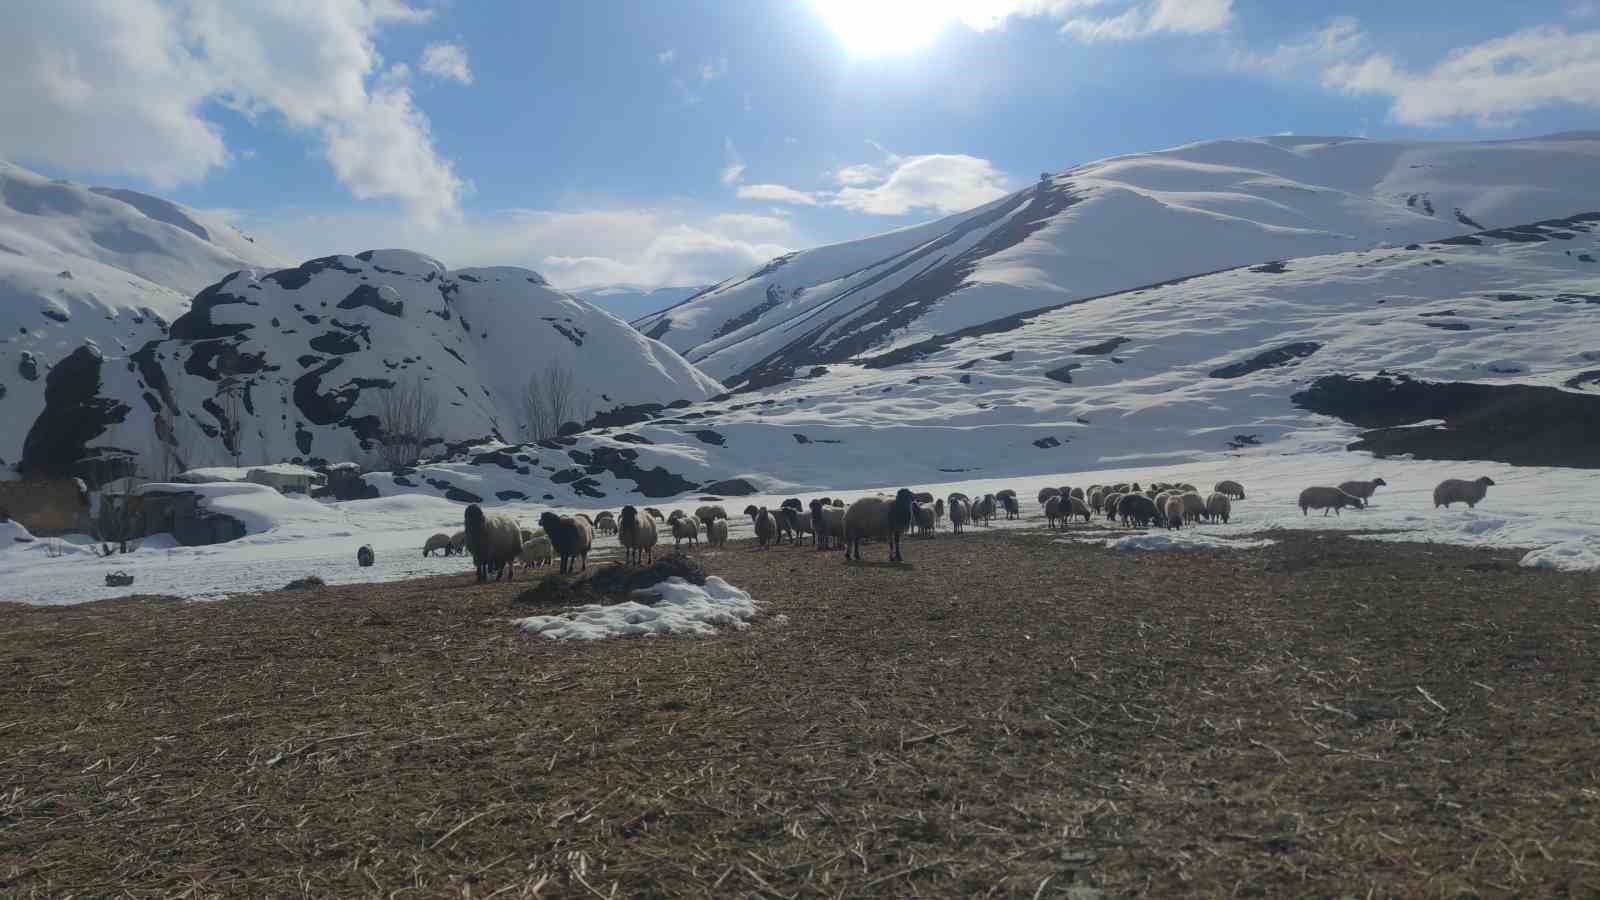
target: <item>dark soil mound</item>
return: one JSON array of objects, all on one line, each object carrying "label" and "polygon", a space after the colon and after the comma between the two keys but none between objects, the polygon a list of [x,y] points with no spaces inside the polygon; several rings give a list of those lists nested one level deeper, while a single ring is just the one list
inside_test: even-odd
[{"label": "dark soil mound", "polygon": [[322,588],[326,586],[326,582],[319,576],[311,575],[294,580],[285,585],[283,590],[290,591],[312,590]]},{"label": "dark soil mound", "polygon": [[704,585],[708,576],[698,561],[680,552],[660,554],[650,566],[609,565],[592,568],[573,578],[556,574],[546,575],[533,586],[519,593],[513,600],[515,604],[543,607],[566,607],[587,604],[608,604],[636,598],[630,597],[631,592],[652,587],[671,577],[679,577],[695,585]]}]

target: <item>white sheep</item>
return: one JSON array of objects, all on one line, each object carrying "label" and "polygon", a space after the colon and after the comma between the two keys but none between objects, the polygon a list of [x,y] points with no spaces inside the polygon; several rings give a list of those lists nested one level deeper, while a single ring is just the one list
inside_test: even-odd
[{"label": "white sheep", "polygon": [[643,564],[647,556],[653,563],[653,553],[658,537],[657,527],[653,518],[647,514],[642,516],[636,507],[629,505],[622,508],[618,521],[618,540],[625,550],[625,563]]},{"label": "white sheep", "polygon": [[670,521],[675,547],[686,539],[692,546],[699,543],[699,519],[685,515],[681,515]]},{"label": "white sheep", "polygon": [[1470,481],[1455,479],[1445,479],[1434,489],[1433,498],[1435,509],[1441,506],[1448,508],[1453,502],[1465,502],[1471,509],[1486,496],[1487,488],[1496,484],[1493,480],[1486,476]]},{"label": "white sheep", "polygon": [[963,495],[951,494],[947,507],[950,517],[953,533],[962,534],[970,517],[970,510],[967,499]]},{"label": "white sheep", "polygon": [[820,550],[828,549],[837,544],[842,544],[844,534],[843,527],[845,509],[827,504],[821,499],[814,499],[811,503],[811,516],[816,548]]},{"label": "white sheep", "polygon": [[928,537],[933,535],[935,524],[933,507],[929,505],[914,504],[914,513],[915,527],[918,535]]},{"label": "white sheep", "polygon": [[728,520],[724,518],[716,518],[706,526],[707,542],[713,547],[720,548],[726,545],[728,538]]},{"label": "white sheep", "polygon": [[1220,492],[1212,492],[1206,499],[1206,511],[1208,519],[1214,520],[1219,519],[1226,525],[1231,514],[1231,501],[1228,496]]},{"label": "white sheep", "polygon": [[498,579],[514,580],[514,563],[522,545],[521,530],[514,518],[503,514],[486,515],[478,504],[470,504],[464,511],[465,548],[472,555],[478,582],[483,583],[491,572]]},{"label": "white sheep", "polygon": [[1304,489],[1299,496],[1298,504],[1304,515],[1308,515],[1309,509],[1322,509],[1325,517],[1330,510],[1338,514],[1340,509],[1347,506],[1358,509],[1363,508],[1363,501],[1334,487],[1324,486],[1314,486]]},{"label": "white sheep", "polygon": [[755,534],[760,548],[768,550],[778,537],[778,524],[776,519],[766,507],[750,507],[756,511],[751,513]]},{"label": "white sheep", "polygon": [[554,557],[554,548],[548,536],[544,534],[535,534],[532,538],[524,542],[518,556],[518,560],[525,568],[552,564]]},{"label": "white sheep", "polygon": [[1183,503],[1185,519],[1190,522],[1197,522],[1205,515],[1206,507],[1204,499],[1196,492],[1189,492],[1178,495],[1178,499]]},{"label": "white sheep", "polygon": [[442,550],[445,556],[451,555],[452,544],[450,535],[443,533],[436,533],[427,539],[423,548],[423,556],[430,556],[435,551]]},{"label": "white sheep", "polygon": [[702,525],[708,526],[714,521],[719,518],[724,519],[728,518],[725,508],[719,505],[706,505],[696,508],[694,515],[701,521]]},{"label": "white sheep", "polygon": [[1046,498],[1043,504],[1048,529],[1056,529],[1058,520],[1064,521],[1066,517],[1063,511],[1063,499],[1058,492]]},{"label": "white sheep", "polygon": [[889,545],[891,563],[903,561],[901,536],[913,526],[914,494],[908,489],[903,488],[898,490],[893,500],[880,497],[865,497],[852,503],[845,515],[845,528],[846,562],[850,561],[852,551],[856,561],[861,561],[860,544],[866,538],[884,539]]},{"label": "white sheep", "polygon": [[1338,485],[1339,489],[1368,503],[1378,487],[1387,486],[1387,482],[1380,477],[1368,480],[1347,481]]},{"label": "white sheep", "polygon": [[998,503],[995,494],[988,494],[973,503],[971,507],[971,518],[987,526],[996,513]]},{"label": "white sheep", "polygon": [[1158,508],[1163,512],[1164,523],[1169,528],[1181,528],[1185,518],[1185,504],[1181,496],[1167,494],[1164,503],[1157,503]]}]

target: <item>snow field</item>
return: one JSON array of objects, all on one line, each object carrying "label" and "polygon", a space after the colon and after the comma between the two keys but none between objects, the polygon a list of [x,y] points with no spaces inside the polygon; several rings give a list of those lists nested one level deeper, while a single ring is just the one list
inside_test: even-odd
[{"label": "snow field", "polygon": [[695,586],[676,576],[652,587],[631,592],[640,599],[609,605],[585,605],[556,616],[533,616],[515,620],[512,624],[528,635],[557,640],[595,640],[619,637],[651,637],[670,634],[711,635],[720,627],[745,628],[758,611],[759,604],[749,594],[712,575],[703,586]]}]

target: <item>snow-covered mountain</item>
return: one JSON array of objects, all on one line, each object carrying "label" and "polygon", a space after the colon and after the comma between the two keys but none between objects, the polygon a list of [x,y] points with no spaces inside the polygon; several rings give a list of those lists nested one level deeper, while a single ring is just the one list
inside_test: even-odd
[{"label": "snow-covered mountain", "polygon": [[[1600,467],[1600,216],[1598,212],[1394,247],[1300,257],[1228,270],[998,319],[842,364],[817,365],[787,383],[730,394],[678,409],[638,410],[606,427],[537,446],[495,449],[423,469],[420,478],[489,498],[509,489],[577,507],[636,495],[667,497],[686,492],[785,494],[1186,464],[1240,457],[1232,466],[1248,474],[1251,458],[1290,453],[1357,478],[1372,465],[1367,455],[1344,453],[1347,445],[1426,459],[1495,460],[1521,465]],[[532,480],[507,468],[510,459],[532,465]],[[385,493],[401,489],[379,475]]]},{"label": "snow-covered mountain", "polygon": [[1280,137],[1203,142],[1158,152],[1120,156],[1071,168],[974,210],[871,238],[789,254],[634,324],[730,385],[773,383],[824,365],[872,356],[1011,314],[1253,263],[1406,244],[1600,210],[1600,132],[1501,142],[1374,141],[1348,138]]},{"label": "snow-covered mountain", "polygon": [[685,286],[674,286],[651,288],[634,285],[618,284],[573,291],[575,295],[626,320],[634,320],[660,311],[683,301],[706,289],[709,285]]}]

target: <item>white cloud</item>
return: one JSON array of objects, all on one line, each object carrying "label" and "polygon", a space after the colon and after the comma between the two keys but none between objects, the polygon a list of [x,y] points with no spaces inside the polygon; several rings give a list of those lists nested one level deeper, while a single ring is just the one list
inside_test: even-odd
[{"label": "white cloud", "polygon": [[676,57],[676,52],[672,49],[667,49],[656,54],[656,59],[659,64],[667,65],[673,62]]},{"label": "white cloud", "polygon": [[1246,52],[1235,52],[1232,62],[1236,69],[1254,70],[1281,77],[1289,76],[1303,69],[1314,68],[1318,70],[1349,60],[1364,50],[1367,43],[1366,37],[1355,20],[1351,18],[1339,18],[1304,39],[1296,42],[1281,44],[1271,52],[1258,54]]},{"label": "white cloud", "polygon": [[740,199],[762,200],[814,206],[822,204],[822,195],[808,193],[778,184],[764,183],[738,186],[737,195]]},{"label": "white cloud", "polygon": [[709,283],[758,266],[773,257],[815,242],[783,217],[737,213],[689,215],[675,208],[592,208],[561,211],[512,209],[486,214],[466,213],[446,227],[368,213],[316,214],[240,223],[249,233],[299,259],[336,252],[353,253],[376,247],[406,247],[434,256],[452,267],[479,265],[517,265],[535,269],[561,288],[576,289],[618,283],[654,286]]},{"label": "white cloud", "polygon": [[886,180],[874,187],[847,186],[834,195],[832,205],[876,215],[898,215],[919,209],[953,212],[971,208],[1003,196],[1006,192],[1004,176],[987,160],[961,154],[938,154],[904,158]]},{"label": "white cloud", "polygon": [[725,185],[732,185],[738,183],[746,167],[731,138],[725,138],[725,155],[727,159],[727,163],[720,174],[720,180]]},{"label": "white cloud", "polygon": [[833,179],[843,186],[837,191],[806,192],[780,184],[740,185],[736,195],[741,198],[811,206],[831,206],[874,215],[901,215],[918,210],[954,212],[978,206],[1007,194],[1006,179],[988,160],[960,154],[901,156],[885,152],[885,163],[844,166],[832,173]]},{"label": "white cloud", "polygon": [[229,160],[221,129],[204,114],[207,103],[222,102],[263,125],[280,123],[313,136],[341,181],[358,197],[394,199],[423,219],[453,213],[466,186],[432,145],[426,117],[413,104],[402,65],[385,70],[373,40],[386,24],[426,21],[430,13],[395,0],[331,0],[297,5],[191,0],[23,0],[10,6],[0,44],[0,156],[44,162],[75,172],[129,174],[147,179],[160,188],[198,179]]},{"label": "white cloud", "polygon": [[473,76],[469,67],[467,54],[465,48],[457,44],[445,43],[433,43],[424,48],[421,63],[422,70],[437,77],[469,85],[473,83]]},{"label": "white cloud", "polygon": [[1473,46],[1457,49],[1428,71],[1411,71],[1387,54],[1372,54],[1362,59],[1335,63],[1323,72],[1323,84],[1347,94],[1384,96],[1391,99],[1390,116],[1400,123],[1423,126],[1438,125],[1459,118],[1472,118],[1484,126],[1509,124],[1521,114],[1560,103],[1600,109],[1600,31],[1570,33],[1559,27],[1536,27]]},{"label": "white cloud", "polygon": [[[1115,15],[1068,18],[1061,30],[1082,40],[1127,40],[1161,34],[1193,35],[1221,31],[1231,23],[1233,18],[1232,0],[1137,0]],[[1097,5],[1093,4],[1068,4],[1047,10],[1053,14],[1072,13],[1075,7]]]},{"label": "white cloud", "polygon": [[721,57],[701,63],[697,71],[702,81],[708,82],[726,76],[728,72],[728,61],[726,57]]}]

